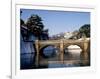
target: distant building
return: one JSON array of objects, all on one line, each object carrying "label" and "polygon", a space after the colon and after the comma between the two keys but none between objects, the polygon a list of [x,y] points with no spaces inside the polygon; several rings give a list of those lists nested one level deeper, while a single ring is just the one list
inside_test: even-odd
[{"label": "distant building", "polygon": [[64,38],[67,39],[71,38],[73,35],[73,33],[71,32],[65,32],[64,34]]},{"label": "distant building", "polygon": [[51,37],[50,38],[50,39],[54,39],[52,40],[57,39],[78,39],[77,34],[78,36],[78,31],[73,31],[75,32],[69,32],[61,33],[54,35]]}]

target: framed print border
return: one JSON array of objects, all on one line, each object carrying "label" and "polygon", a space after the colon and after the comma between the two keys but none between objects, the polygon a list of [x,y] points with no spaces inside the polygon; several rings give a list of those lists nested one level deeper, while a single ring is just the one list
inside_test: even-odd
[{"label": "framed print border", "polygon": [[[67,77],[69,75],[77,74],[75,75],[82,74],[95,73],[96,69],[96,54],[95,56],[96,52],[95,54],[96,50],[94,45],[96,42],[96,38],[93,37],[96,37],[96,28],[94,28],[95,26],[95,20],[94,22],[95,16],[95,8],[93,7],[85,7],[81,6],[83,7],[79,6],[81,7],[71,6],[60,6],[60,5],[58,6],[54,5],[56,6],[52,5],[54,6],[50,5],[35,5],[31,4],[33,5],[27,4],[16,4],[15,7],[14,11],[12,13],[12,79],[28,79],[33,78],[33,77],[37,79],[38,78],[50,76],[66,76],[67,73]],[[91,16],[91,21],[90,19],[91,25],[91,66],[87,67],[81,67],[67,68],[51,69],[40,69],[24,70],[20,70],[20,44],[19,46],[20,42],[20,26],[19,28],[20,24],[20,10],[21,8],[30,9],[34,9],[49,10],[64,11],[71,11],[86,12],[90,12]]]}]

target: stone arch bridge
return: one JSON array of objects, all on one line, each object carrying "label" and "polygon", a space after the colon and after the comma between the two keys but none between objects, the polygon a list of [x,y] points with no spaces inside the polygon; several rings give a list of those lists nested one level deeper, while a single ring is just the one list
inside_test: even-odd
[{"label": "stone arch bridge", "polygon": [[39,60],[40,50],[48,46],[54,46],[58,48],[59,48],[60,52],[60,61],[64,61],[64,49],[70,45],[78,45],[82,50],[82,51],[81,55],[83,59],[84,57],[84,61],[85,59],[89,59],[90,47],[90,40],[85,38],[86,39],[78,40],[68,40],[64,39],[56,40],[37,40],[35,41],[36,51],[36,64],[38,67],[39,63],[40,59]]}]

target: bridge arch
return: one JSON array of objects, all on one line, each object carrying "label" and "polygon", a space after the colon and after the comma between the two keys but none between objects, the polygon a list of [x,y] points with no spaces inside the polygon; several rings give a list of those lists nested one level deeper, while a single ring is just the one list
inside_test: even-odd
[{"label": "bridge arch", "polygon": [[53,50],[58,50],[59,52],[59,46],[51,44],[49,44],[47,45],[41,46],[39,50],[39,54],[43,57],[45,58],[46,57],[45,53],[45,49],[49,47],[51,47],[52,48],[52,53],[50,54],[54,55],[52,54],[56,52],[54,51]]},{"label": "bridge arch", "polygon": [[74,44],[70,45],[64,48],[63,51],[64,49],[64,54],[70,54],[72,52],[81,54],[82,50],[82,48],[78,45],[72,45]]},{"label": "bridge arch", "polygon": [[64,46],[64,50],[70,46],[72,45],[76,45],[76,46],[80,47],[80,50],[81,48],[83,52],[84,51],[84,47],[83,44],[65,44]]}]

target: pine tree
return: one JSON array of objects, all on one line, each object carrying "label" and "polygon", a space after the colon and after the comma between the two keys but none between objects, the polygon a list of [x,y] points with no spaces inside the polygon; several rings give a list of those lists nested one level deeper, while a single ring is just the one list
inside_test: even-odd
[{"label": "pine tree", "polygon": [[33,14],[33,15],[30,16],[32,17],[29,17],[26,23],[27,28],[37,37],[38,37],[39,40],[40,38],[40,36],[43,30],[44,26],[42,22],[41,16],[40,18],[38,15]]}]

